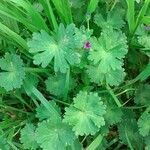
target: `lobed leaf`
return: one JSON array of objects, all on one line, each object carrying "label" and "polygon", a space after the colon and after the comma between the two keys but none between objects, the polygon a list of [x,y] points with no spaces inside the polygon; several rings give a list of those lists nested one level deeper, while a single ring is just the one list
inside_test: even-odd
[{"label": "lobed leaf", "polygon": [[55,72],[61,71],[59,72],[65,73],[69,67],[71,65],[78,64],[80,61],[80,57],[78,53],[73,50],[76,48],[74,42],[75,26],[72,24],[67,26],[67,28],[64,27],[63,24],[60,24],[56,37],[56,39],[52,36],[49,35],[49,34],[42,30],[40,33],[34,33],[33,36],[32,40],[28,42],[29,49],[30,53],[33,53],[34,55],[34,64],[39,65],[41,64],[43,68],[47,67],[51,62],[54,58],[54,68]]},{"label": "lobed leaf", "polygon": [[20,140],[22,144],[23,142],[23,147],[26,149],[30,149],[35,150],[39,147],[38,143],[36,141],[37,135],[36,137],[35,129],[36,129],[34,125],[32,124],[26,124],[26,125],[21,131],[21,135]]},{"label": "lobed leaf", "polygon": [[148,136],[150,133],[150,113],[148,112],[144,112],[139,119],[138,122],[139,131],[142,136]]},{"label": "lobed leaf", "polygon": [[120,84],[123,80],[125,75],[124,70],[122,67],[123,65],[123,59],[127,53],[128,49],[127,43],[126,36],[119,31],[116,31],[111,28],[109,30],[107,29],[103,30],[103,31],[99,39],[93,38],[91,39],[92,47],[91,51],[90,51],[88,59],[93,62],[92,63],[91,67],[90,65],[87,71],[92,82],[101,83],[99,82],[103,83],[105,82],[111,85],[116,85]]},{"label": "lobed leaf", "polygon": [[75,131],[76,135],[84,135],[95,134],[100,128],[100,127],[105,125],[104,117],[102,116],[106,113],[105,111],[106,107],[101,100],[97,93],[89,93],[89,94],[86,92],[80,91],[78,95],[74,98],[74,102],[70,107],[65,109],[66,110],[64,118],[64,122],[69,123],[72,127],[73,125],[73,131]]},{"label": "lobed leaf", "polygon": [[[54,120],[53,119],[57,116],[54,116],[53,111],[50,110],[50,111],[47,110],[43,104],[42,104],[36,108],[36,116],[40,121],[46,119]],[[49,101],[50,105],[52,105],[55,109],[56,110],[57,110],[60,115],[61,113],[59,108],[54,101]]]},{"label": "lobed leaf", "polygon": [[12,90],[16,88],[20,88],[23,83],[23,81],[25,77],[25,72],[23,66],[23,62],[19,56],[15,54],[12,54],[6,53],[4,57],[0,59],[0,69],[1,67],[0,76],[0,86],[4,88],[8,91]]},{"label": "lobed leaf", "polygon": [[67,124],[61,122],[46,120],[48,121],[44,121],[40,123],[39,123],[38,127],[36,131],[37,135],[37,141],[40,145],[40,147],[44,150],[66,150],[66,147],[73,144],[76,137],[75,136],[71,129]]}]

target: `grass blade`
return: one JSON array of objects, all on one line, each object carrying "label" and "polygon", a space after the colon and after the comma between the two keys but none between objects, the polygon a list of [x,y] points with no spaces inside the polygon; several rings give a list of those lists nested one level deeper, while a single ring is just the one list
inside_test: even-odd
[{"label": "grass blade", "polygon": [[128,137],[127,133],[126,129],[127,130],[125,127],[125,133],[126,139],[130,148],[130,150],[134,150],[134,149]]},{"label": "grass blade", "polygon": [[100,133],[94,140],[86,149],[87,150],[96,150],[101,143],[103,139],[103,137]]},{"label": "grass blade", "polygon": [[62,1],[58,0],[51,0],[53,3],[61,19],[64,23],[69,24],[73,22],[72,18],[71,9],[69,5],[69,1],[67,0],[60,0]]},{"label": "grass blade", "polygon": [[99,0],[90,0],[90,2],[87,9],[87,13],[91,14],[92,13],[94,12],[98,4]]},{"label": "grass blade", "polygon": [[133,34],[135,27],[135,4],[134,0],[126,0],[128,8],[127,11],[127,18],[129,29],[131,36]]},{"label": "grass blade", "polygon": [[122,107],[122,105],[117,97],[114,93],[110,86],[108,85],[106,85],[106,88],[109,94],[111,95],[118,107]]},{"label": "grass blade", "polygon": [[66,101],[68,96],[69,87],[70,73],[70,69],[69,67],[66,74],[66,78],[64,90],[64,101]]},{"label": "grass blade", "polygon": [[150,75],[150,62],[146,67],[135,79],[137,82],[139,80],[143,81],[147,79]]},{"label": "grass blade", "polygon": [[38,88],[37,90],[34,86],[32,89],[33,94],[34,94],[40,101],[45,107],[48,111],[52,110],[54,113],[53,112],[54,116],[55,116],[59,118],[60,116],[58,112],[57,113],[57,109],[56,111],[55,109],[47,100],[42,94],[39,90],[38,92]]},{"label": "grass blade", "polygon": [[18,13],[16,13],[22,16],[25,16],[26,20],[27,18],[29,22],[32,22],[32,26],[33,25],[39,29],[40,30],[42,29],[48,32],[49,32],[49,30],[45,22],[41,16],[37,11],[32,5],[32,4],[28,2],[30,1],[21,0],[6,0],[7,4],[9,4],[9,6],[11,6],[12,11],[17,9]]},{"label": "grass blade", "polygon": [[147,11],[148,7],[150,3],[150,0],[145,0],[144,4],[139,13],[136,21],[135,31],[133,32],[135,32],[137,28],[142,21],[143,18]]},{"label": "grass blade", "polygon": [[9,39],[14,41],[23,48],[27,50],[28,48],[26,42],[23,38],[13,31],[8,28],[8,27],[1,23],[0,24],[0,32],[1,32],[7,36],[8,36]]},{"label": "grass blade", "polygon": [[12,10],[8,8],[6,8],[6,6],[2,4],[0,4],[0,14],[1,14],[17,21],[20,22],[28,28],[31,32],[35,32],[39,31],[38,27],[32,24],[32,22],[26,18],[20,13],[14,9]]},{"label": "grass blade", "polygon": [[142,20],[142,24],[143,23],[147,25],[149,25],[150,23],[150,16],[144,16]]},{"label": "grass blade", "polygon": [[51,5],[49,0],[42,1],[44,0],[39,0],[43,7],[48,18],[50,24],[52,24],[54,30],[57,31],[58,27],[58,26],[55,15],[54,16],[53,10],[51,6]]}]

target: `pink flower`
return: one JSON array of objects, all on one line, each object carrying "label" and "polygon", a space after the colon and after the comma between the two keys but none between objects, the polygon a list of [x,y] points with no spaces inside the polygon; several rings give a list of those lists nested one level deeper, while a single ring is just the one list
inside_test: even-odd
[{"label": "pink flower", "polygon": [[91,47],[91,43],[90,42],[86,42],[84,45],[84,49],[90,49]]}]

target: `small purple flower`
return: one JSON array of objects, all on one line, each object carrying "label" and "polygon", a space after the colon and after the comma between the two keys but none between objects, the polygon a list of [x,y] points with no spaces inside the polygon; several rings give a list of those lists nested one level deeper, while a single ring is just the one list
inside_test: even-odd
[{"label": "small purple flower", "polygon": [[84,49],[90,49],[91,47],[91,43],[90,42],[86,42],[84,45]]}]

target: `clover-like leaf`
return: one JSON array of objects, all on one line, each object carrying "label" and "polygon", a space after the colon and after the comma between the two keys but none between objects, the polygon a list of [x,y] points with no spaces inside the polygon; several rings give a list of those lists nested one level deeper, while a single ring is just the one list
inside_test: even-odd
[{"label": "clover-like leaf", "polygon": [[138,121],[138,125],[140,133],[142,136],[148,136],[150,132],[150,112],[146,112],[148,111],[144,112],[141,116]]},{"label": "clover-like leaf", "polygon": [[[48,119],[52,119],[56,117],[56,116],[53,115],[53,112],[48,111],[44,106],[45,105],[40,104],[40,106],[36,108],[36,117],[40,120]],[[61,114],[60,111],[59,107],[58,107],[54,101],[49,101],[49,102],[55,109],[55,111],[56,109],[58,113]]]},{"label": "clover-like leaf", "polygon": [[150,135],[146,137],[145,136],[145,141],[146,147],[145,145],[145,150],[149,150],[150,148]]},{"label": "clover-like leaf", "polygon": [[[63,88],[66,82],[66,75],[62,74],[58,74],[60,75],[49,76],[49,78],[45,81],[46,85],[46,86],[47,91],[51,92],[49,93],[54,95],[57,96],[62,97],[64,93],[64,90],[66,89]],[[73,89],[73,88],[75,84],[74,80],[70,77],[69,86],[69,90]]]},{"label": "clover-like leaf", "polygon": [[136,104],[147,105],[149,105],[150,103],[150,85],[148,84],[143,85],[143,84],[139,86],[135,94],[135,96],[134,100]]},{"label": "clover-like leaf", "polygon": [[0,150],[10,150],[10,147],[8,143],[7,142],[6,138],[5,138],[2,136],[0,136]]},{"label": "clover-like leaf", "polygon": [[144,35],[138,37],[138,41],[139,43],[143,48],[140,50],[150,57],[150,35],[149,35],[145,33]]},{"label": "clover-like leaf", "polygon": [[124,78],[126,74],[124,71],[124,68],[113,70],[111,70],[106,73],[102,73],[101,71],[102,71],[100,67],[101,66],[88,66],[88,68],[87,72],[90,78],[91,82],[98,83],[96,84],[103,83],[101,84],[107,83],[111,85],[111,86],[116,85],[116,86],[120,84],[122,81],[123,83]]},{"label": "clover-like leaf", "polygon": [[35,150],[39,147],[38,143],[36,141],[36,136],[37,138],[35,131],[36,128],[35,127],[33,124],[26,124],[26,125],[21,131],[21,135],[20,140],[22,144],[23,142],[23,147],[26,149],[30,149]]},{"label": "clover-like leaf", "polygon": [[106,112],[105,111],[106,107],[105,106],[101,100],[97,93],[91,93],[83,92],[81,91],[74,99],[74,103],[70,107],[65,109],[66,110],[64,120],[64,122],[69,123],[72,127],[73,125],[73,131],[75,131],[76,135],[84,135],[95,134],[100,128],[100,127],[105,125],[105,121],[103,116]]},{"label": "clover-like leaf", "polygon": [[95,23],[102,28],[106,28],[113,27],[115,29],[121,29],[124,25],[125,23],[123,19],[123,15],[121,14],[123,14],[123,10],[122,10],[118,8],[116,9],[112,10],[114,11],[109,11],[107,15],[107,16],[106,20],[105,18],[102,14],[98,13],[95,15],[94,20]]},{"label": "clover-like leaf", "polygon": [[[91,66],[97,67],[97,69],[96,73],[93,72],[93,70],[96,70],[92,67],[88,67],[90,77],[92,81],[100,82],[106,82],[111,85],[118,85],[123,79],[125,75],[124,70],[122,67],[123,65],[123,59],[127,53],[128,50],[126,36],[119,31],[114,31],[111,27],[109,31],[108,29],[103,30],[103,31],[99,39],[93,38],[91,40],[92,48],[89,55],[88,59],[92,61],[92,65]],[[92,73],[97,75],[94,77],[92,74]],[[112,80],[115,78],[117,81]]]},{"label": "clover-like leaf", "polygon": [[119,136],[120,140],[122,140],[123,143],[128,144],[128,142],[129,140],[131,144],[132,142],[132,146],[136,149],[142,149],[144,143],[143,140],[142,136],[139,134],[138,129],[137,121],[136,120],[133,116],[133,112],[129,110],[124,109],[126,110],[123,111],[123,115],[122,120],[119,124],[118,127]]},{"label": "clover-like leaf", "polygon": [[54,121],[46,120],[48,121],[44,121],[40,123],[39,124],[36,132],[37,134],[37,141],[40,145],[41,148],[43,148],[43,150],[66,150],[66,148],[68,145],[72,145],[74,142],[76,137],[75,136],[73,132],[70,127],[66,124],[61,122],[62,121]]},{"label": "clover-like leaf", "polygon": [[34,64],[39,65],[41,64],[44,68],[48,66],[48,65],[54,58],[54,68],[55,72],[61,71],[59,72],[65,73],[69,67],[69,65],[71,65],[78,64],[80,61],[80,55],[75,50],[75,36],[74,38],[75,32],[75,26],[72,24],[67,26],[65,30],[65,28],[63,24],[60,24],[58,31],[54,39],[54,36],[50,35],[44,31],[43,30],[39,33],[34,33],[33,36],[32,40],[28,42],[29,49],[30,53],[33,53],[34,55]]},{"label": "clover-like leaf", "polygon": [[100,67],[102,71],[100,72],[105,73],[112,69],[114,70],[119,69],[122,67],[123,63],[122,59],[124,58],[127,53],[128,49],[127,48],[127,43],[126,36],[120,32],[119,31],[115,31],[111,29],[109,30],[104,30],[101,35],[99,39],[97,40],[96,38],[92,38],[91,41],[92,46],[92,50],[90,51],[89,60],[93,61],[94,64],[99,64]]},{"label": "clover-like leaf", "polygon": [[0,59],[0,69],[1,67],[0,74],[0,86],[4,88],[8,91],[13,90],[15,88],[20,88],[23,82],[23,80],[25,77],[25,72],[23,67],[23,63],[19,56],[15,54],[12,54],[6,53],[4,57]]},{"label": "clover-like leaf", "polygon": [[121,121],[122,120],[122,116],[123,114],[121,108],[117,107],[113,102],[112,98],[108,97],[106,98],[108,99],[106,105],[107,105],[106,112],[105,116],[104,116],[107,123],[107,124],[112,125],[117,123]]}]

